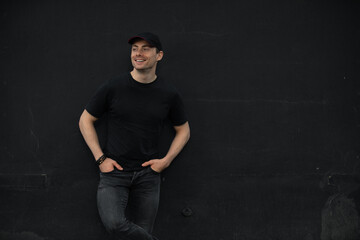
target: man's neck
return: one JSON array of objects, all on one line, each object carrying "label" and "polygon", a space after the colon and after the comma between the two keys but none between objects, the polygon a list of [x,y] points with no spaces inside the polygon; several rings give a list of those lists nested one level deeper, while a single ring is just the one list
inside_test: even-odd
[{"label": "man's neck", "polygon": [[152,82],[156,80],[157,76],[156,77],[155,71],[149,71],[151,72],[143,71],[139,71],[135,69],[133,69],[130,73],[133,79],[141,83],[143,83],[147,84]]}]

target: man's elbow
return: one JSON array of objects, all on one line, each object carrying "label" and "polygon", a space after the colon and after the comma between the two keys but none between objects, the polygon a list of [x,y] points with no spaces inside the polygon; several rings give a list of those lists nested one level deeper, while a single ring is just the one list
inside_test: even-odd
[{"label": "man's elbow", "polygon": [[179,126],[175,126],[174,128],[176,133],[176,136],[181,137],[185,142],[186,143],[190,138],[190,129],[189,124],[190,123],[186,122],[185,123]]},{"label": "man's elbow", "polygon": [[186,141],[190,141],[189,140],[191,136],[190,132],[190,128],[188,128],[187,132],[187,136]]},{"label": "man's elbow", "polygon": [[188,122],[184,125],[183,133],[184,132],[186,142],[188,142],[190,138],[191,134],[190,133],[190,128]]},{"label": "man's elbow", "polygon": [[96,118],[91,116],[86,110],[84,110],[80,117],[79,122],[79,126],[80,130],[84,128],[85,125],[92,124],[96,121]]},{"label": "man's elbow", "polygon": [[83,115],[81,115],[78,123],[79,125],[79,129],[82,130],[84,125],[85,120],[84,113],[81,114]]}]

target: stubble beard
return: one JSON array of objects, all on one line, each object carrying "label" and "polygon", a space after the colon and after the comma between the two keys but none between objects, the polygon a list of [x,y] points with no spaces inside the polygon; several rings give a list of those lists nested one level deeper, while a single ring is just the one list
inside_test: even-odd
[{"label": "stubble beard", "polygon": [[143,68],[138,68],[134,67],[137,65],[133,64],[134,69],[140,73],[144,74],[152,71],[152,69],[156,69],[156,64],[152,65],[154,66],[150,66]]}]

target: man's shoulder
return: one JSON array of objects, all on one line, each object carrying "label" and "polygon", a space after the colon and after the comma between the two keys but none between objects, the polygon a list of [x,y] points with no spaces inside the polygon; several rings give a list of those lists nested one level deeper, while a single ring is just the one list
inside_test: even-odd
[{"label": "man's shoulder", "polygon": [[177,94],[178,92],[176,88],[173,84],[173,83],[168,81],[162,77],[159,77],[160,81],[159,80],[160,84],[159,85],[163,90],[173,94]]},{"label": "man's shoulder", "polygon": [[128,83],[129,75],[128,73],[123,73],[123,74],[116,76],[108,80],[107,83],[109,85],[110,89],[111,87],[115,87],[120,85],[124,85]]}]

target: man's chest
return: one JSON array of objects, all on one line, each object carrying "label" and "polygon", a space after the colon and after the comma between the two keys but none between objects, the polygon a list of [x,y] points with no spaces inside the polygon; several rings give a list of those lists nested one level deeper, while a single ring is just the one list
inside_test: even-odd
[{"label": "man's chest", "polygon": [[112,117],[122,120],[134,122],[155,123],[161,121],[167,117],[170,107],[170,102],[168,94],[160,90],[138,89],[129,89],[125,91],[118,92],[110,99],[109,110]]}]

